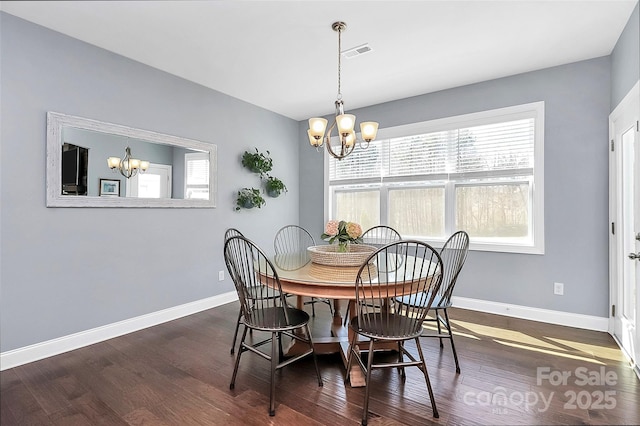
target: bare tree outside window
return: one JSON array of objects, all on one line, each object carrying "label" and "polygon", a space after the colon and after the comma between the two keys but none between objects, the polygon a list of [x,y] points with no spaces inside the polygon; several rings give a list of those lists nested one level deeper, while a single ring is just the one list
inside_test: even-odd
[{"label": "bare tree outside window", "polygon": [[335,219],[349,221],[359,223],[364,231],[380,223],[380,195],[378,191],[372,191],[346,192],[340,192],[336,194],[337,204]]},{"label": "bare tree outside window", "polygon": [[389,191],[389,226],[395,229],[404,237],[410,236],[415,237],[428,235],[442,237],[445,235],[445,192],[444,187],[434,188],[394,189]]},{"label": "bare tree outside window", "polygon": [[505,185],[495,185],[461,186],[456,188],[456,228],[466,230],[471,237],[486,237],[507,238],[512,237],[523,238],[529,236],[529,184],[507,184]]}]

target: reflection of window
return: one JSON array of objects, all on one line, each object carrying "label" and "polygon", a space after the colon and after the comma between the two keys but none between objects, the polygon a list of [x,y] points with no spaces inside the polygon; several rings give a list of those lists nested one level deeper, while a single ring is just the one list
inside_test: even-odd
[{"label": "reflection of window", "polygon": [[209,199],[209,157],[207,153],[187,153],[185,156],[185,199]]},{"label": "reflection of window", "polygon": [[329,159],[329,218],[359,221],[364,229],[379,224],[388,225],[398,230],[404,238],[415,238],[437,244],[457,230],[463,229],[470,233],[472,248],[484,250],[543,253],[543,102],[381,130],[379,140],[371,143],[368,149],[357,149],[348,157],[342,160]]}]

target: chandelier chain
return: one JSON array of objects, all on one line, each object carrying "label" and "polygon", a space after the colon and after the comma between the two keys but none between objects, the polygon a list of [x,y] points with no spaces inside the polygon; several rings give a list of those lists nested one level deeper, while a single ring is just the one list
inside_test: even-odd
[{"label": "chandelier chain", "polygon": [[342,99],[341,88],[341,38],[342,28],[338,26],[337,32],[338,30],[338,88],[337,99],[340,100]]}]

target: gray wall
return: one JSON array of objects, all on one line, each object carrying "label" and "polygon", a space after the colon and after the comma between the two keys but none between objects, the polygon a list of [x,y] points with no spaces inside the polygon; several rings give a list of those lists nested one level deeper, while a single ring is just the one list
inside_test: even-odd
[{"label": "gray wall", "polygon": [[[225,270],[222,254],[222,239],[226,227],[236,226],[266,248],[271,247],[274,230],[288,223],[298,223],[298,124],[292,120],[0,12],[1,73],[0,220],[0,318],[1,352],[7,351],[198,300],[233,290],[231,281],[217,282],[218,270]],[[45,182],[46,112],[50,110],[218,144],[218,209],[45,208]],[[240,161],[243,151],[255,147],[272,152],[275,173],[290,189],[286,195],[271,200],[260,210],[234,212],[235,194],[240,187],[256,185],[257,178],[242,168]],[[134,236],[128,243],[124,236]]]},{"label": "gray wall", "polygon": [[639,8],[640,3],[638,3],[618,40],[614,49],[611,55],[612,77],[611,94],[611,112],[616,107],[633,86],[640,78],[640,15]]},{"label": "gray wall", "polygon": [[[538,101],[545,101],[545,255],[531,255],[474,251],[470,253],[456,290],[457,296],[605,317],[608,313],[608,207],[608,153],[607,148],[610,83],[610,61],[608,56],[591,60],[414,97],[352,111],[358,118],[378,121],[383,128]],[[322,156],[309,146],[301,150],[300,179],[303,190],[300,195],[300,223],[316,234],[322,233],[323,217]],[[565,283],[565,296],[554,296],[553,281]],[[306,135],[306,123],[300,123],[299,139],[304,142]]]}]

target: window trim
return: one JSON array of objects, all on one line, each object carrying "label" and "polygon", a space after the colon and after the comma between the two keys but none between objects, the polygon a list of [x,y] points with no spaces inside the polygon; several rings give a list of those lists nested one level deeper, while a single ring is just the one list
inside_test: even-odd
[{"label": "window trim", "polygon": [[[527,118],[534,118],[535,123],[534,156],[534,163],[532,189],[531,230],[532,244],[488,242],[471,238],[470,245],[470,250],[529,254],[544,254],[545,250],[544,231],[544,117],[545,113],[544,101],[524,104],[448,117],[421,122],[385,128],[381,128],[378,132],[378,140],[390,139],[428,133],[509,121]],[[325,223],[331,216],[332,203],[329,179],[329,156],[324,156],[324,215]],[[455,230],[450,228],[455,225],[455,208],[445,208],[445,235],[451,235]],[[441,248],[447,238],[432,238],[423,240],[437,248]],[[445,190],[447,194],[454,193],[456,182],[450,181],[445,184]],[[381,222],[385,223],[389,211],[381,212]],[[456,202],[450,197],[445,197],[445,203]],[[359,182],[353,181],[348,184],[356,184]],[[447,192],[450,185],[452,192]],[[449,216],[453,216],[453,222]]]}]

